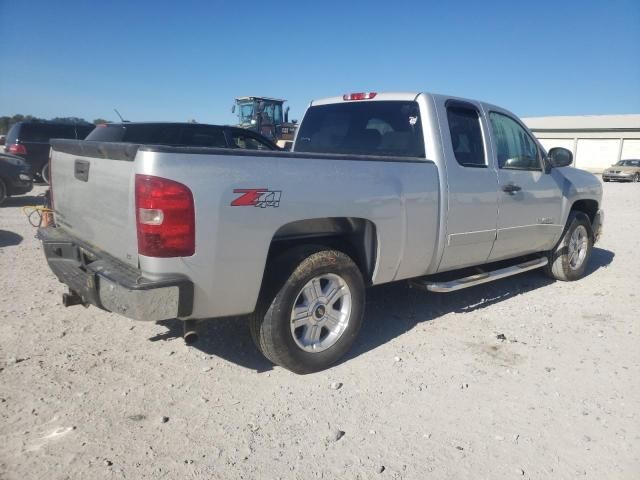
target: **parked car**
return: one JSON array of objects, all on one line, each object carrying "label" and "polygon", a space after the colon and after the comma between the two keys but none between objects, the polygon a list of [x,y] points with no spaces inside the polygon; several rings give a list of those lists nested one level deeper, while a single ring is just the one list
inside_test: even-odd
[{"label": "parked car", "polygon": [[125,122],[123,123],[111,123],[99,125],[86,137],[86,141],[112,142],[176,146],[191,146],[229,148],[239,148],[255,150],[279,150],[275,144],[260,134],[236,127],[191,123],[136,122]]},{"label": "parked car", "polygon": [[602,184],[593,174],[569,166],[573,160],[571,151],[554,147],[547,154],[525,125],[511,112],[486,103],[427,93],[393,94],[357,93],[311,102],[298,130],[293,152],[119,144],[54,140],[52,149],[53,193],[56,226],[38,230],[50,268],[69,288],[64,305],[89,304],[138,320],[182,319],[188,334],[195,320],[249,314],[251,334],[258,349],[271,361],[300,374],[327,368],[350,348],[364,320],[365,286],[409,279],[415,287],[434,292],[450,292],[542,267],[553,278],[570,282],[583,276],[602,227]]},{"label": "parked car", "polygon": [[640,182],[640,159],[627,159],[625,160],[621,160],[604,171],[602,175],[603,182],[617,181]]},{"label": "parked car", "polygon": [[22,121],[13,124],[7,135],[5,146],[5,152],[23,157],[30,166],[34,174],[35,180],[48,182],[49,178],[48,169],[48,161],[50,149],[50,139],[54,138],[73,139],[83,139],[95,127],[90,124],[76,124],[40,121]]},{"label": "parked car", "polygon": [[9,154],[0,153],[0,205],[10,196],[25,194],[32,190],[33,186],[32,177],[32,172],[29,166],[22,157]]}]

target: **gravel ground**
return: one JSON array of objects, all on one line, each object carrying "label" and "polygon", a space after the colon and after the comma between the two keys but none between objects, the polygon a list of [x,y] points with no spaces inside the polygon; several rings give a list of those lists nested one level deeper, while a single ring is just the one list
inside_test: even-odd
[{"label": "gravel ground", "polygon": [[640,186],[633,184],[605,184],[605,234],[594,253],[587,277],[576,283],[551,282],[537,271],[452,294],[424,294],[399,283],[370,289],[363,331],[349,357],[329,371],[301,377],[267,363],[253,347],[245,320],[215,320],[204,323],[198,347],[185,347],[178,322],[147,323],[131,321],[93,308],[63,308],[60,299],[64,289],[49,271],[36,238],[19,207],[35,202],[35,197],[17,197],[0,209],[0,479],[63,479],[67,478],[294,479],[554,478],[640,479],[640,260]]}]

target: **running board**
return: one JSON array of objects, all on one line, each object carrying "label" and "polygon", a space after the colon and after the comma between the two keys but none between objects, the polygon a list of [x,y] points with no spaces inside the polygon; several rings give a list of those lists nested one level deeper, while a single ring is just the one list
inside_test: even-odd
[{"label": "running board", "polygon": [[410,281],[413,287],[434,292],[444,293],[451,292],[478,285],[514,275],[542,267],[548,264],[547,256],[542,258],[536,259],[508,267],[492,271],[479,273],[458,279],[446,282],[435,282],[425,278],[414,279]]}]

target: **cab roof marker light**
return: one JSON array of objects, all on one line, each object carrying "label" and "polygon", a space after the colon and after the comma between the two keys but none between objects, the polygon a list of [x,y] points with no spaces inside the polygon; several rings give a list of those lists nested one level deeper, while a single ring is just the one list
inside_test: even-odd
[{"label": "cab roof marker light", "polygon": [[344,101],[367,100],[372,99],[376,97],[377,93],[378,92],[359,92],[355,93],[345,94],[343,95],[343,99]]}]

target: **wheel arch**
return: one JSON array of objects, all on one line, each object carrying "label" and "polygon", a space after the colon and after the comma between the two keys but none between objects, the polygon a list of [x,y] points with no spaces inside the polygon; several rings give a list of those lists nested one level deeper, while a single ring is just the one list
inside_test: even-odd
[{"label": "wheel arch", "polygon": [[305,245],[319,245],[338,250],[350,256],[359,268],[366,284],[371,285],[378,259],[378,245],[377,230],[375,224],[368,219],[353,217],[327,217],[294,221],[280,227],[275,233],[270,243],[266,268],[274,260],[290,249]]},{"label": "wheel arch", "polygon": [[592,225],[593,225],[596,215],[599,209],[599,204],[597,200],[591,199],[582,199],[574,202],[571,207],[570,211],[581,212],[587,215]]}]

